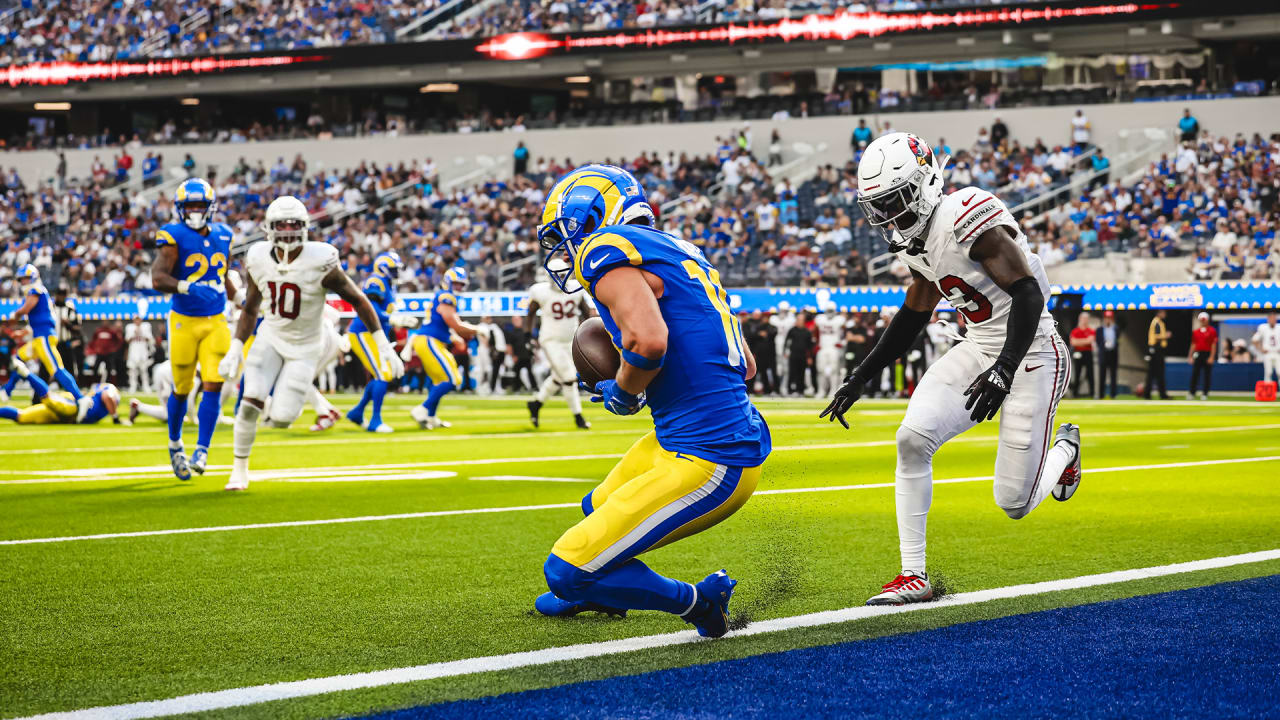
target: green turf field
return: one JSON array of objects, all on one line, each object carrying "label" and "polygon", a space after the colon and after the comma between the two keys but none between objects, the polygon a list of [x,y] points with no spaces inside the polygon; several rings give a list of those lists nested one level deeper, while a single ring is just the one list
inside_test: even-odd
[{"label": "green turf field", "polygon": [[[647,416],[623,419],[589,408],[592,431],[578,431],[557,401],[544,408],[542,430],[529,427],[522,399],[447,398],[440,414],[455,423],[450,430],[422,432],[407,417],[412,398],[400,395],[387,413],[398,433],[373,436],[347,424],[318,437],[308,432],[309,411],[293,430],[260,430],[254,453],[255,482],[247,493],[223,493],[230,462],[230,427],[218,430],[210,475],[182,484],[168,474],[163,425],[142,417],[136,427],[0,426],[0,659],[0,717],[7,718],[682,631],[680,620],[657,613],[557,621],[529,615],[534,597],[544,590],[541,565],[554,539],[580,517],[579,500],[648,426]],[[930,523],[930,570],[957,593],[1280,548],[1280,406],[1241,401],[1208,403],[1064,402],[1058,415],[1083,427],[1085,480],[1071,503],[1047,502],[1022,521],[1010,521],[991,499],[995,426],[986,424],[943,447],[935,462],[935,478],[972,480],[936,484]],[[645,556],[658,572],[693,581],[723,566],[741,582],[731,608],[744,624],[859,605],[898,570],[893,497],[894,434],[905,403],[873,400],[856,406],[850,431],[816,421],[818,401],[762,401],[776,449],[765,467],[758,495],[724,525]],[[857,621],[387,685],[219,710],[201,716],[268,717],[330,716],[429,703],[903,631],[1280,572],[1280,559],[958,606],[941,602],[921,612],[885,614]],[[797,492],[852,484],[877,487]]]}]

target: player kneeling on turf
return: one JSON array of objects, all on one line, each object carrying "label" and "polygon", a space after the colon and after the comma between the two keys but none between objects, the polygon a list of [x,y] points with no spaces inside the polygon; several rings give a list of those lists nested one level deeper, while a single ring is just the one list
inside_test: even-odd
[{"label": "player kneeling on turf", "polygon": [[382,330],[375,310],[342,269],[337,249],[324,243],[308,241],[309,213],[301,201],[291,196],[281,196],[268,206],[263,227],[268,242],[252,245],[243,262],[249,278],[247,296],[232,345],[218,370],[225,377],[236,376],[241,361],[243,344],[253,330],[262,299],[266,298],[270,309],[244,362],[244,393],[234,426],[234,465],[226,490],[244,490],[249,484],[248,459],[266,399],[270,393],[273,399],[267,421],[273,426],[286,427],[298,417],[311,390],[317,362],[322,358],[326,336],[323,326],[326,292],[332,291],[351,304],[374,337],[381,358],[389,362],[388,372],[394,377],[403,376],[403,367]]},{"label": "player kneeling on turf", "polygon": [[94,424],[110,415],[117,424],[121,423],[118,414],[120,399],[118,388],[109,383],[104,383],[95,387],[91,394],[77,398],[64,391],[52,393],[47,383],[38,376],[30,373],[25,363],[15,356],[13,363],[14,371],[31,385],[33,392],[33,404],[25,409],[8,406],[0,407],[0,419],[8,419],[20,424]]},{"label": "player kneeling on turf", "polygon": [[1050,494],[1067,501],[1079,486],[1081,475],[1079,428],[1068,423],[1051,435],[1054,414],[1070,378],[1070,356],[1044,303],[1050,286],[1042,264],[1005,205],[988,191],[970,186],[943,197],[945,159],[939,161],[924,140],[907,133],[891,133],[869,144],[858,167],[859,204],[872,225],[880,229],[896,256],[910,268],[913,279],[904,304],[863,362],[850,374],[821,415],[849,427],[843,415],[860,396],[867,383],[907,351],[943,297],[967,319],[968,335],[928,369],[914,392],[897,435],[896,500],[902,571],[867,604],[901,604],[932,599],[934,592],[925,570],[925,529],[932,496],[932,457],[943,443],[1001,412],[995,469],[994,500],[1012,519],[1022,518]]},{"label": "player kneeling on turf", "polygon": [[[722,569],[694,585],[658,575],[636,556],[709,528],[735,512],[752,495],[771,445],[769,429],[746,395],[746,382],[756,371],[716,271],[695,245],[648,226],[654,216],[648,211],[645,224],[629,224],[628,210],[648,210],[640,185],[625,170],[595,165],[572,171],[551,188],[538,237],[548,254],[545,265],[552,281],[566,293],[571,272],[595,301],[601,320],[622,357],[615,377],[597,380],[592,399],[616,415],[633,415],[649,404],[655,429],[637,441],[602,482],[581,503],[586,517],[559,537],[543,567],[550,592],[538,597],[534,607],[543,614],[561,617],[588,610],[622,613],[629,609],[660,610],[680,616],[706,637],[719,637],[728,631],[728,605],[736,583]],[[567,252],[574,268],[555,268],[553,264]],[[597,358],[610,348],[603,341],[595,348]]]}]

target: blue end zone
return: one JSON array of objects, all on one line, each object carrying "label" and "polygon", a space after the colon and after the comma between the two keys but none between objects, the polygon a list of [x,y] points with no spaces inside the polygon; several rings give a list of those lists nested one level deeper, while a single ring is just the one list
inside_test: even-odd
[{"label": "blue end zone", "polygon": [[866,641],[839,644],[386,713],[377,719],[512,717],[560,718],[569,717],[767,717],[771,718],[924,717],[1266,717],[1280,712],[1280,577],[1276,576],[977,622]]}]

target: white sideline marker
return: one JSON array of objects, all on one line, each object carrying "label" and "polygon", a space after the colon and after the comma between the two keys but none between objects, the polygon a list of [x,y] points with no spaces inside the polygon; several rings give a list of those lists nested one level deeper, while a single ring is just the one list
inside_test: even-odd
[{"label": "white sideline marker", "polygon": [[[18,720],[130,720],[225,709],[330,693],[513,669],[692,643],[703,641],[694,630],[638,637],[406,667],[192,694],[167,699],[43,714]],[[938,609],[1099,586],[1280,559],[1280,549],[1275,549],[1159,566],[1111,572],[948,595],[935,602],[893,606],[858,606],[756,622],[725,637],[733,638],[855,621],[891,614]]]},{"label": "white sideline marker", "polygon": [[[38,544],[139,537],[237,531],[286,527],[295,527],[437,517],[573,508],[580,508],[580,502],[448,510],[277,522],[94,534],[88,535],[0,540],[0,546]],[[1254,457],[1108,467],[1086,469],[1087,474],[1262,462],[1280,461],[1280,455]],[[752,495],[780,495],[891,488],[895,483],[871,483],[865,484],[758,490]],[[993,475],[933,480],[935,484],[951,484],[993,480]],[[342,478],[327,477],[323,482],[342,482]]]}]

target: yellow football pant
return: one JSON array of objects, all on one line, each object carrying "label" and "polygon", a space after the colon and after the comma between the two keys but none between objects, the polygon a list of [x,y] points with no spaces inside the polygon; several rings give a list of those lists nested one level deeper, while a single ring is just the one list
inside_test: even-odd
[{"label": "yellow football pant", "polygon": [[583,499],[584,519],[564,533],[554,545],[552,554],[584,571],[595,572],[612,568],[640,554],[709,528],[735,513],[755,491],[760,475],[760,467],[738,468],[718,464],[683,453],[667,451],[660,446],[654,432],[650,432],[633,445],[600,485]]},{"label": "yellow football pant", "polygon": [[373,379],[389,382],[392,380],[389,367],[383,361],[379,354],[372,332],[349,333],[351,341],[350,345],[352,352],[356,356]]},{"label": "yellow football pant", "polygon": [[64,367],[57,349],[58,340],[53,335],[34,337],[28,342],[21,346],[18,351],[18,357],[25,362],[34,359],[39,359],[45,370],[51,376],[56,371]]},{"label": "yellow football pant", "polygon": [[218,371],[218,365],[229,350],[231,333],[224,316],[193,317],[171,312],[168,319],[168,327],[170,355],[175,392],[183,396],[188,395],[193,388],[197,362],[204,383],[222,383],[223,379]]},{"label": "yellow football pant", "polygon": [[421,361],[425,372],[434,384],[448,382],[457,387],[462,387],[462,377],[456,361],[448,344],[436,338],[423,335],[415,335],[412,340],[412,348]]},{"label": "yellow football pant", "polygon": [[19,411],[16,420],[17,424],[47,424],[74,423],[78,412],[78,406],[69,393],[61,392],[51,392],[38,403]]}]

